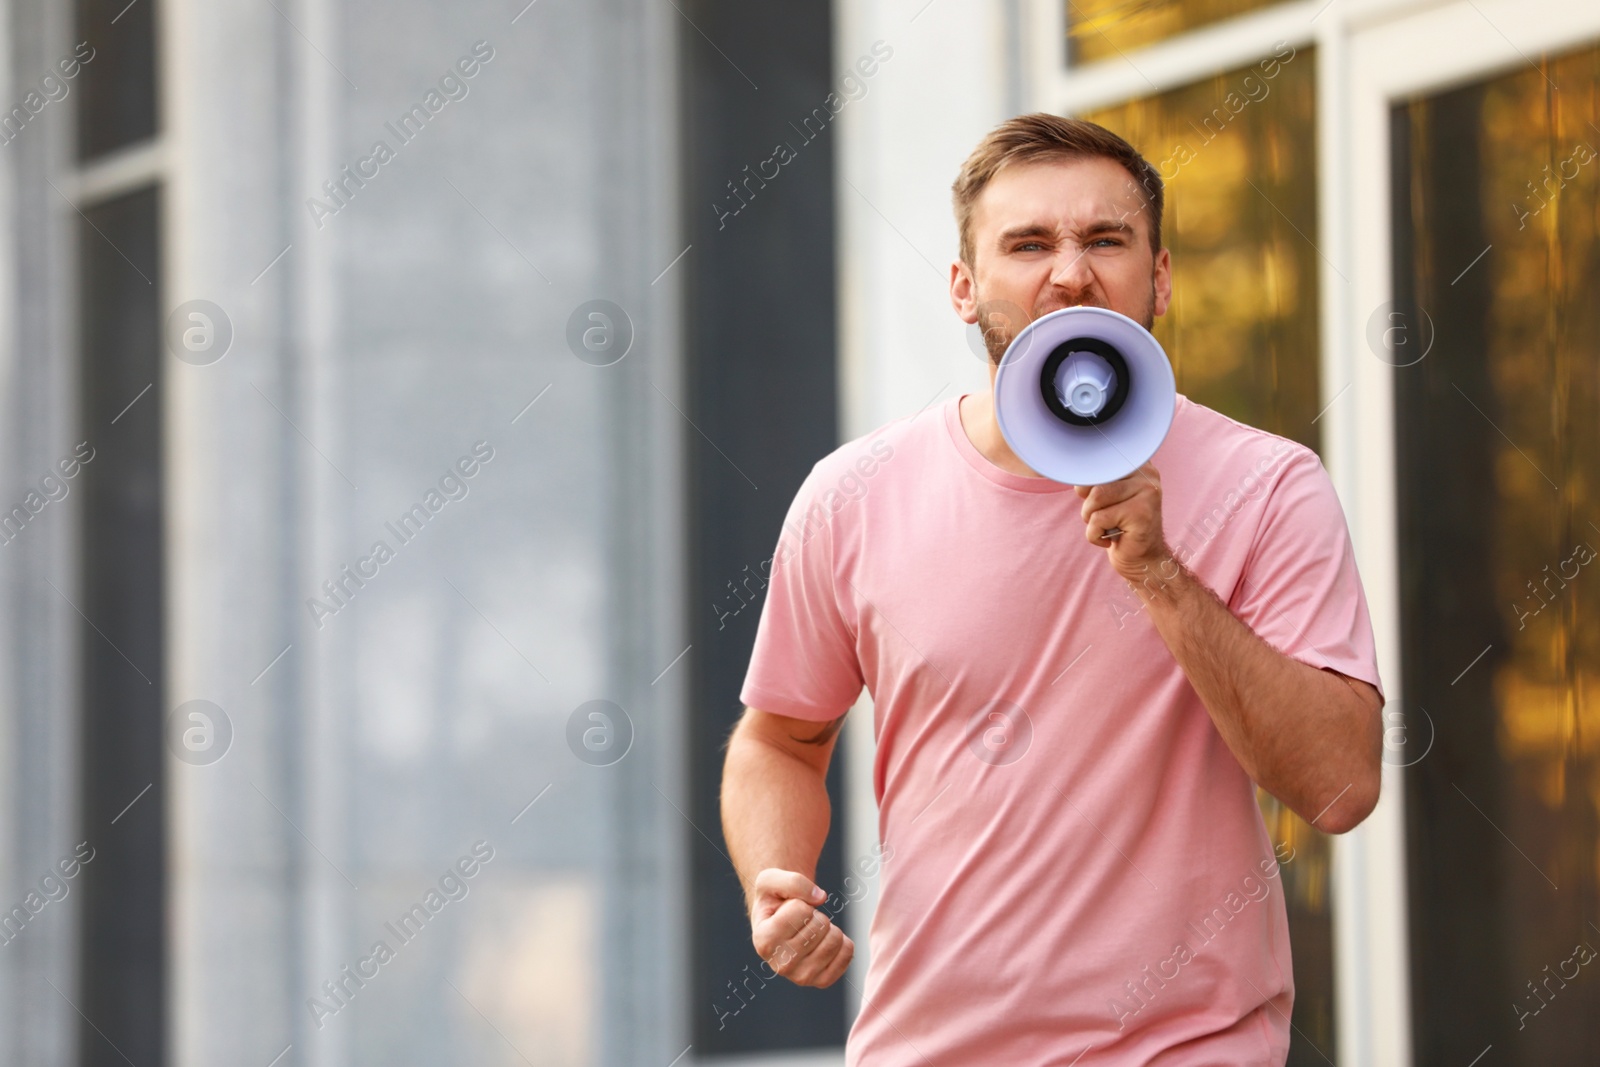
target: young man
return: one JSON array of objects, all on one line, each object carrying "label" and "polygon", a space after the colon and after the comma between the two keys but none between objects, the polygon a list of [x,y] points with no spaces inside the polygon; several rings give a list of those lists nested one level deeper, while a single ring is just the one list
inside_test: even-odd
[{"label": "young man", "polygon": [[996,425],[991,392],[999,358],[1022,323],[1064,306],[1107,306],[1149,327],[1170,301],[1170,256],[1159,240],[1163,198],[1160,175],[1121,138],[1093,124],[1036,113],[1005,122],[981,141],[953,184],[961,257],[951,266],[950,301],[964,322],[985,322],[991,389],[891,423],[819,460],[799,491],[781,535],[721,788],[724,833],[747,896],[755,950],[799,985],[827,986],[844,974],[854,947],[822,910],[812,874],[830,822],[824,775],[843,716],[866,685],[875,701],[875,786],[884,859],[861,1010],[846,1045],[848,1067],[967,1067],[971,1065],[1283,1065],[1293,991],[1286,916],[1276,860],[1254,797],[1257,783],[1322,830],[1339,834],[1359,824],[1378,802],[1383,698],[1366,607],[1341,508],[1317,456],[1303,446],[1233,421],[1180,395],[1169,435],[1150,462],[1128,478],[1089,489],[1039,478],[1012,453]]}]

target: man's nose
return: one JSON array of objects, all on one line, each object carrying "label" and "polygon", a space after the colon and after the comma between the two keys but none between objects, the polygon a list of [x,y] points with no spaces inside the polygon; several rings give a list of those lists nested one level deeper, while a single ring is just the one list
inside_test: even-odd
[{"label": "man's nose", "polygon": [[1072,293],[1083,293],[1088,291],[1094,283],[1094,276],[1084,249],[1068,248],[1062,250],[1052,268],[1051,283],[1058,288]]}]

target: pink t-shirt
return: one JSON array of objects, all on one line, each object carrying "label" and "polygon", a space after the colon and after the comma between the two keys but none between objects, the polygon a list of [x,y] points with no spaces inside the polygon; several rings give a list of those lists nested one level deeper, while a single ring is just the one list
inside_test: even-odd
[{"label": "pink t-shirt", "polygon": [[[1282,1065],[1287,1053],[1293,987],[1287,921],[1276,860],[1249,781],[1133,592],[1083,534],[1080,499],[1070,486],[1004,471],[981,456],[960,425],[957,398],[841,446],[816,464],[797,494],[779,539],[742,701],[767,712],[818,721],[839,717],[867,686],[875,702],[874,786],[885,855],[861,1010],[847,1040],[846,1067],[1177,1065]],[[1170,433],[1152,460],[1162,475],[1164,528],[1173,551],[1256,633],[1286,655],[1380,685],[1367,610],[1341,507],[1316,454],[1296,443],[1236,422],[1179,395]]]}]

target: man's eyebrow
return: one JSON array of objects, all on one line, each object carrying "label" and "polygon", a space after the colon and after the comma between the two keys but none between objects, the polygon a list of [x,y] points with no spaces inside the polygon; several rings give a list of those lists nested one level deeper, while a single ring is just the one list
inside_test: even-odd
[{"label": "man's eyebrow", "polygon": [[1083,234],[1096,234],[1112,232],[1134,235],[1134,228],[1122,218],[1108,219],[1096,220],[1083,227],[1079,232]]},{"label": "man's eyebrow", "polygon": [[1053,228],[1039,223],[1033,223],[1013,227],[1002,231],[997,238],[997,243],[1003,245],[1023,238],[1038,237],[1051,237],[1055,232]]}]

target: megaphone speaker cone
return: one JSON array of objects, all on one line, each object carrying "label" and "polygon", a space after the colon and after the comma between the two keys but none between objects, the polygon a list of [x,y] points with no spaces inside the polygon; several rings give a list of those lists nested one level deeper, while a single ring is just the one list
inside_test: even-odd
[{"label": "megaphone speaker cone", "polygon": [[1154,455],[1170,428],[1176,404],[1175,378],[1167,356],[1155,338],[1136,321],[1106,308],[1075,307],[1056,310],[1033,321],[1014,337],[999,365],[994,384],[994,411],[1003,436],[1017,457],[1039,474],[1070,485],[1096,485],[1118,480],[1134,472]]}]

